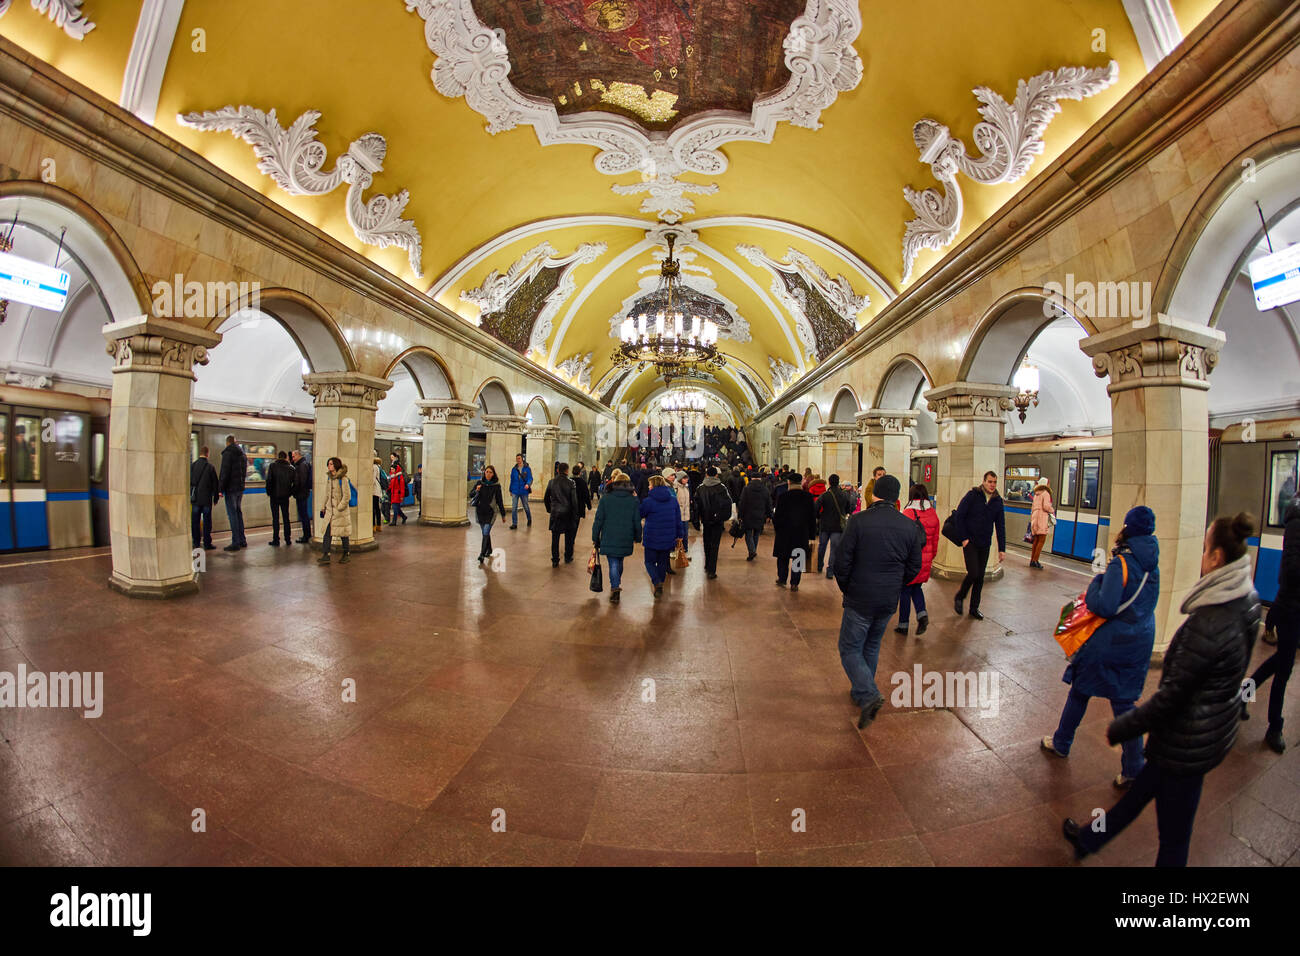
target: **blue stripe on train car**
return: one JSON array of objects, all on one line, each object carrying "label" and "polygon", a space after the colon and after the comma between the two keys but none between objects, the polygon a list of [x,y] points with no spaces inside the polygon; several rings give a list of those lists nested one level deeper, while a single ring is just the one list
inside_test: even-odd
[{"label": "blue stripe on train car", "polygon": [[1254,580],[1256,590],[1263,601],[1272,602],[1277,596],[1282,552],[1277,549],[1260,547],[1257,553]]},{"label": "blue stripe on train car", "polygon": [[12,505],[7,502],[0,502],[0,551],[13,550],[15,546],[11,527]]},{"label": "blue stripe on train car", "polygon": [[1014,506],[1004,503],[1004,511],[1024,515],[1031,515],[1031,509]]},{"label": "blue stripe on train car", "polygon": [[16,537],[15,547],[22,549],[48,547],[49,541],[46,508],[44,500],[34,502],[16,502],[12,505],[15,519]]},{"label": "blue stripe on train car", "polygon": [[52,502],[65,501],[86,501],[90,500],[90,493],[88,492],[47,492],[47,500]]}]

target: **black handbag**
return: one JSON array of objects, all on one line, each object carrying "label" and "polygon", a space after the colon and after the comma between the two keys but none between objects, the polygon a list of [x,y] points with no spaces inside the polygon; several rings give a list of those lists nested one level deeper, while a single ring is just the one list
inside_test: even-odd
[{"label": "black handbag", "polygon": [[591,572],[589,588],[591,592],[599,593],[603,591],[603,571],[599,560]]},{"label": "black handbag", "polygon": [[945,521],[941,529],[942,536],[952,542],[960,548],[963,540],[958,534],[955,517],[956,511],[954,510]]}]

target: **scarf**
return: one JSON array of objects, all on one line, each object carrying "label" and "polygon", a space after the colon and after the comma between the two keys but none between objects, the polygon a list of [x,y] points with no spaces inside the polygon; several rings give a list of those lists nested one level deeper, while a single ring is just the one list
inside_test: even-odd
[{"label": "scarf", "polygon": [[905,508],[917,510],[924,510],[927,508],[933,508],[932,503],[927,499],[912,499],[907,504]]},{"label": "scarf", "polygon": [[1238,559],[1201,577],[1192,588],[1180,607],[1181,613],[1188,614],[1198,607],[1224,604],[1245,596],[1253,592],[1252,563],[1248,552]]}]

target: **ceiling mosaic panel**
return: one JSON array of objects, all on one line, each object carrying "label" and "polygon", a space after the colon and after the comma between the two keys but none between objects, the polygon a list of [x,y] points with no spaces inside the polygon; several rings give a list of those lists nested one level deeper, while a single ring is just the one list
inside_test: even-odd
[{"label": "ceiling mosaic panel", "polygon": [[556,291],[564,274],[564,268],[542,268],[536,276],[524,283],[510,298],[501,310],[482,314],[480,326],[484,331],[501,341],[523,356],[528,352],[535,322],[547,303],[548,298]]}]

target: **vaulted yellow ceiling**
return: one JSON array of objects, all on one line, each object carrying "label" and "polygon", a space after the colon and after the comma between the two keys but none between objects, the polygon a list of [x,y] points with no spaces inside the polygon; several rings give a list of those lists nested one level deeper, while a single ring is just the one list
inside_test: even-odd
[{"label": "vaulted yellow ceiling", "polygon": [[[528,356],[551,369],[563,360],[591,353],[593,390],[610,371],[610,323],[664,248],[646,241],[656,216],[640,212],[641,196],[618,196],[610,187],[640,182],[640,173],[606,176],[592,164],[598,150],[588,145],[542,145],[529,125],[493,135],[466,101],[437,92],[430,75],[435,62],[420,17],[401,0],[257,0],[187,0],[162,78],[155,123],[160,130],[472,322],[479,310],[460,296],[545,241],[563,258],[587,243],[604,243],[604,253],[570,271],[576,286],[557,311],[546,349]],[[722,341],[723,350],[770,390],[769,357],[806,369],[795,316],[773,291],[774,273],[737,252],[738,245],[756,246],[777,262],[793,249],[870,301],[856,317],[857,328],[869,323],[903,285],[903,224],[914,216],[902,190],[938,185],[913,142],[912,125],[925,116],[945,125],[975,153],[971,131],[980,118],[972,88],[984,85],[1011,101],[1018,81],[1058,67],[1119,65],[1119,82],[1081,101],[1065,100],[1044,134],[1044,150],[1021,181],[984,187],[962,179],[965,213],[956,241],[968,235],[1142,79],[1147,70],[1122,0],[936,0],[930,3],[862,3],[863,28],[853,45],[863,64],[863,79],[822,111],[818,131],[779,123],[771,143],[733,142],[721,147],[731,167],[718,175],[681,174],[679,181],[719,185],[715,195],[695,195],[684,224],[699,236],[683,255],[686,277],[696,276],[749,324],[750,342]],[[328,155],[326,170],[364,133],[384,135],[388,151],[367,197],[410,190],[405,216],[419,229],[423,244],[423,278],[416,278],[404,250],[363,244],[346,221],[342,189],[325,196],[290,196],[259,170],[251,146],[230,134],[181,126],[176,115],[244,105],[275,112],[284,127],[310,109],[322,113],[315,127]],[[142,5],[128,0],[85,0],[84,11],[97,27],[78,42],[22,0],[13,0],[0,32],[111,100],[118,101]],[[1184,36],[1213,8],[1213,0],[1172,0]],[[657,384],[644,374],[619,396],[636,406]],[[740,408],[745,391],[725,374],[717,388]],[[913,283],[942,256],[926,249],[917,257]]]}]

